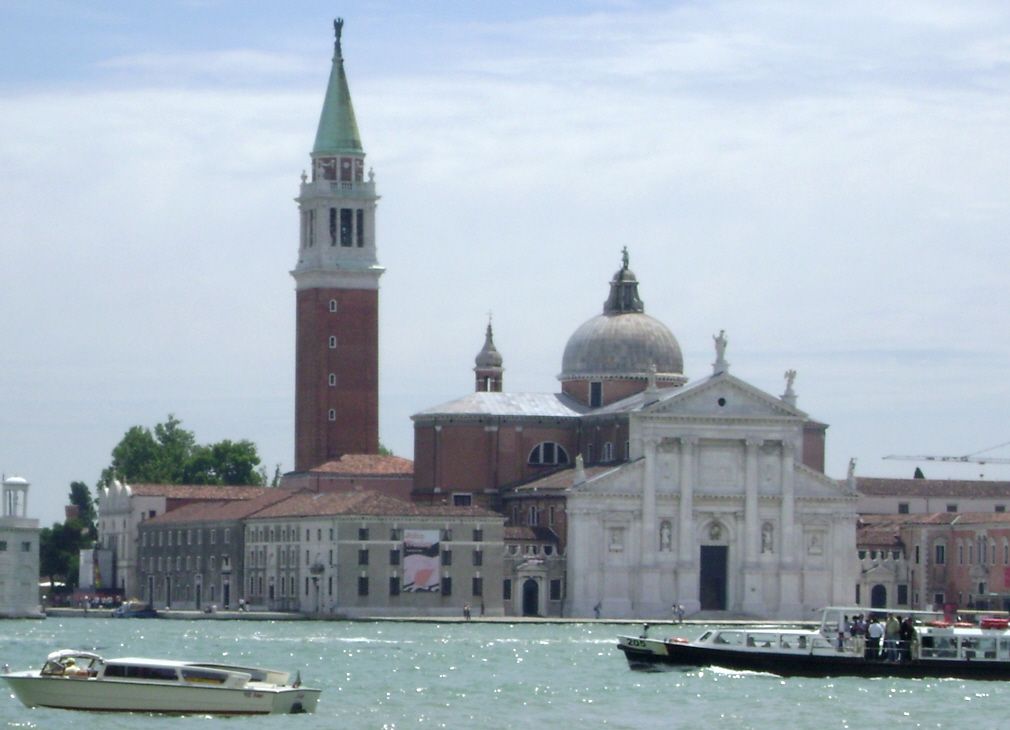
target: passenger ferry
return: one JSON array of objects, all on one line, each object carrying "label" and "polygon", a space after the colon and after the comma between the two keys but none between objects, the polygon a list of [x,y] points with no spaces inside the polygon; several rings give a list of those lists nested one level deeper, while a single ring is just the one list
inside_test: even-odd
[{"label": "passenger ferry", "polygon": [[632,669],[647,670],[717,666],[731,669],[767,672],[778,675],[815,677],[844,676],[927,678],[937,677],[995,680],[1010,679],[1010,630],[1006,616],[983,615],[977,623],[945,620],[941,614],[929,612],[902,612],[896,615],[913,617],[914,635],[911,641],[880,642],[882,647],[867,649],[863,637],[839,636],[839,625],[856,614],[884,616],[879,610],[848,607],[831,607],[823,610],[818,628],[762,628],[730,627],[709,629],[696,639],[647,637],[648,625],[640,637],[620,636],[617,643]]},{"label": "passenger ferry", "polygon": [[300,677],[290,683],[288,673],[259,668],[210,663],[140,658],[104,659],[95,653],[73,650],[60,650],[50,654],[41,669],[2,674],[0,678],[6,680],[19,700],[27,706],[82,710],[143,712],[185,714],[265,714],[314,712],[321,690],[301,687]]}]

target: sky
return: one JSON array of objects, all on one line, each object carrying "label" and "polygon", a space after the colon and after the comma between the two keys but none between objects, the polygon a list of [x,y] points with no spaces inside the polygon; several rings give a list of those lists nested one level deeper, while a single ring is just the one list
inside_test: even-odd
[{"label": "sky", "polygon": [[[680,342],[691,381],[710,375],[715,332],[726,330],[731,373],[776,396],[784,391],[784,371],[795,368],[799,408],[828,425],[827,473],[841,479],[851,457],[862,476],[911,476],[917,463],[883,459],[888,454],[985,455],[1010,459],[1010,310],[1007,293],[1010,219],[1010,9],[1003,0],[801,2],[588,0],[584,2],[328,2],[0,0],[0,471],[32,481],[28,512],[47,525],[61,519],[71,480],[95,484],[120,438],[133,425],[152,427],[174,413],[201,443],[250,438],[269,472],[293,469],[294,293],[299,175],[307,167],[330,66],[333,16],[344,16],[343,50],[359,128],[378,191],[377,250],[385,269],[380,292],[380,439],[400,456],[413,457],[412,414],[472,391],[474,362],[490,312],[509,392],[556,392],[565,341],[581,323],[599,313],[626,245],[647,313],[665,323]],[[1010,479],[1010,464],[921,464],[928,477]]]}]

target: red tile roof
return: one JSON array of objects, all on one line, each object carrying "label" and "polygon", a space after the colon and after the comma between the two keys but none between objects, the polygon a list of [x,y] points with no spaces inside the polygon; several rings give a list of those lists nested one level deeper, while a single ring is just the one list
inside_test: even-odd
[{"label": "red tile roof", "polygon": [[401,457],[372,454],[345,454],[336,460],[324,463],[307,470],[310,473],[322,472],[321,473],[353,476],[413,476],[413,461]]},{"label": "red tile roof", "polygon": [[503,519],[500,514],[477,507],[458,507],[446,505],[419,505],[373,491],[361,491],[330,493],[300,492],[288,499],[268,507],[252,516],[256,518],[303,517],[338,515],[457,517],[498,517]]},{"label": "red tile roof", "polygon": [[146,521],[142,524],[187,523],[194,523],[228,521],[235,521],[247,518],[264,508],[290,498],[299,493],[277,489],[264,489],[263,493],[251,499],[207,502],[203,501],[187,504]]},{"label": "red tile roof", "polygon": [[857,491],[868,496],[895,497],[942,497],[1010,498],[1010,482],[1002,481],[916,479],[902,479],[857,477],[856,482]]},{"label": "red tile roof", "polygon": [[229,500],[246,500],[258,496],[269,488],[250,486],[194,485],[166,484],[129,484],[130,490],[134,496],[158,496],[175,499],[190,499],[224,501]]},{"label": "red tile roof", "polygon": [[558,536],[548,528],[537,526],[509,526],[504,528],[503,534],[505,541],[532,541],[558,543]]}]

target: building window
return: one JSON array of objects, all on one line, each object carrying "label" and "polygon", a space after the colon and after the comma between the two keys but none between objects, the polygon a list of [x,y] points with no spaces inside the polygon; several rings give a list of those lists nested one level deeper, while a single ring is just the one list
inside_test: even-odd
[{"label": "building window", "polygon": [[367,596],[369,592],[369,587],[368,580],[369,580],[367,576],[359,576],[357,583],[357,592],[358,596]]},{"label": "building window", "polygon": [[391,549],[389,557],[389,564],[393,566],[400,566],[400,549]]},{"label": "building window", "polygon": [[483,542],[483,532],[482,528],[475,528],[473,531],[473,542]]},{"label": "building window", "polygon": [[513,525],[518,526],[519,524],[519,508],[517,505],[513,505],[512,510],[512,517],[511,521]]},{"label": "building window", "polygon": [[331,246],[336,246],[337,240],[337,208],[329,208],[329,231]]},{"label": "building window", "polygon": [[483,595],[483,581],[482,577],[476,576],[472,578],[472,595],[475,597],[479,597]]},{"label": "building window", "polygon": [[538,526],[538,511],[536,506],[530,506],[528,509],[528,526]]},{"label": "building window", "polygon": [[366,527],[358,528],[358,541],[365,541],[369,540],[369,529]]},{"label": "building window", "polygon": [[472,505],[472,495],[469,493],[458,493],[453,495],[453,505],[457,507],[468,507]]},{"label": "building window", "polygon": [[452,565],[452,550],[443,550],[441,553],[441,564],[444,566],[448,566]]},{"label": "building window", "polygon": [[356,209],[355,213],[356,217],[355,225],[356,241],[356,245],[360,248],[364,246],[364,209]]},{"label": "building window", "polygon": [[304,595],[307,596],[309,595],[309,585],[310,581],[309,577],[306,576],[304,579]]},{"label": "building window", "polygon": [[623,457],[625,461],[630,460],[630,441],[625,440],[624,445],[624,452]]},{"label": "building window", "polygon": [[1006,505],[1004,504],[999,504],[995,505],[995,512],[998,513],[1002,513],[1006,512]]},{"label": "building window", "polygon": [[400,593],[400,582],[398,576],[391,576],[389,579],[389,596],[398,596]]},{"label": "building window", "polygon": [[22,552],[31,552],[32,548],[32,543],[29,541],[23,541],[21,545]]},{"label": "building window", "polygon": [[562,583],[560,579],[551,579],[549,587],[549,598],[553,601],[561,601],[561,589]]},{"label": "building window", "polygon": [[[936,544],[935,547],[935,559],[934,561],[936,565],[945,565],[945,544]],[[942,603],[942,599],[940,602]]]},{"label": "building window", "polygon": [[444,543],[452,540],[452,530],[447,528],[441,531],[441,539]]},{"label": "building window", "polygon": [[905,584],[899,584],[897,587],[897,604],[903,606],[908,604],[908,586]]},{"label": "building window", "polygon": [[335,409],[331,408],[328,412],[328,419],[330,422],[334,422],[337,420],[336,411]]},{"label": "building window", "polygon": [[452,580],[451,576],[444,576],[441,580],[441,591],[442,595],[447,596],[452,595]]},{"label": "building window", "polygon": [[402,539],[402,530],[398,528],[390,528],[390,540],[397,541]]},{"label": "building window", "polygon": [[308,246],[311,247],[314,245],[315,210],[308,210],[308,224],[307,228],[308,234]]},{"label": "building window", "polygon": [[230,535],[231,531],[230,528],[225,528],[223,534],[223,544],[230,544]]},{"label": "building window", "polygon": [[338,304],[336,299],[330,299],[328,306],[330,313],[336,313],[338,310]]},{"label": "building window", "polygon": [[589,403],[590,407],[598,407],[602,406],[602,382],[596,381],[590,382],[590,401]]},{"label": "building window", "polygon": [[920,546],[916,544],[914,553],[915,557],[915,563],[918,564],[920,563]]},{"label": "building window", "polygon": [[592,443],[586,444],[585,451],[585,463],[589,464],[594,463],[593,460],[594,448]]},{"label": "building window", "polygon": [[608,441],[603,444],[603,449],[602,462],[609,462],[613,461],[613,443]]},{"label": "building window", "polygon": [[554,442],[541,442],[534,447],[529,454],[528,463],[531,465],[563,465],[569,463],[569,458],[567,452],[561,445]]},{"label": "building window", "polygon": [[328,345],[329,349],[337,349],[337,339],[335,335],[330,335],[328,339]]},{"label": "building window", "polygon": [[909,514],[909,503],[903,502],[898,504],[898,514]]},{"label": "building window", "polygon": [[946,505],[946,511],[949,513],[956,513],[958,510],[958,505],[955,503],[951,503]]},{"label": "building window", "polygon": [[358,565],[365,566],[369,564],[369,553],[368,549],[358,549]]},{"label": "building window", "polygon": [[511,579],[503,579],[503,600],[511,600],[512,596],[512,583]]},{"label": "building window", "polygon": [[548,526],[555,526],[555,507],[550,505],[548,512],[549,517],[548,518]]},{"label": "building window", "polygon": [[328,385],[331,387],[335,387],[337,384],[337,377],[335,373],[329,373],[328,378]]},{"label": "building window", "polygon": [[482,566],[482,550],[475,550],[473,553],[473,566]]},{"label": "building window", "polygon": [[340,210],[340,245],[343,247],[350,247],[352,244],[353,218],[353,210],[345,208]]},{"label": "building window", "polygon": [[939,608],[945,604],[945,593],[939,592],[934,594],[934,605]]},{"label": "building window", "polygon": [[[215,546],[216,542],[216,529],[212,529],[210,532],[210,544]],[[171,533],[169,533],[169,545],[171,545]]]}]

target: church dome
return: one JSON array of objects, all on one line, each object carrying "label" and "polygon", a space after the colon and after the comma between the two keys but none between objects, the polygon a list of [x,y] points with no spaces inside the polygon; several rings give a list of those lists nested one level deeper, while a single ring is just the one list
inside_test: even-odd
[{"label": "church dome", "polygon": [[654,318],[644,313],[644,305],[638,295],[638,281],[628,266],[626,250],[623,265],[610,282],[610,294],[605,304],[603,313],[585,322],[571,335],[564,350],[560,380],[633,379],[646,379],[654,367],[658,382],[669,384],[682,384],[686,380],[683,376],[683,356],[678,342],[666,326]]},{"label": "church dome", "polygon": [[493,341],[493,334],[490,321],[487,326],[484,346],[475,358],[475,363],[477,368],[501,368],[503,361],[503,357],[497,350]]}]

